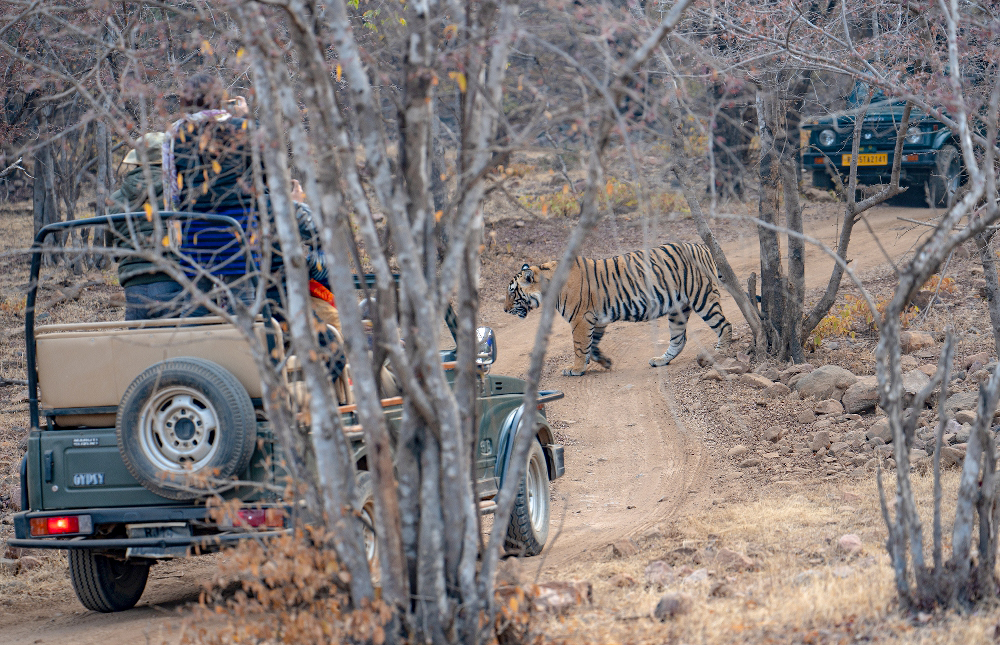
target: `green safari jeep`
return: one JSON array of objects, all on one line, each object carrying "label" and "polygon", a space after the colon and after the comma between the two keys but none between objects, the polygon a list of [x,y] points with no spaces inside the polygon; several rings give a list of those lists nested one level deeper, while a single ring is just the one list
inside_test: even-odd
[{"label": "green safari jeep", "polygon": [[[235,328],[218,318],[35,325],[34,309],[43,240],[50,234],[76,227],[108,225],[107,216],[44,226],[34,241],[25,323],[31,424],[27,453],[20,465],[22,511],[14,515],[14,547],[68,549],[70,578],[77,596],[86,608],[107,613],[133,607],[144,590],[150,566],[160,560],[211,552],[244,539],[274,536],[290,530],[290,507],[272,491],[282,487],[281,451],[262,408],[260,378],[246,342]],[[523,380],[488,373],[497,352],[492,329],[480,328],[477,488],[482,513],[492,512],[510,460],[513,434],[522,416]],[[564,474],[563,446],[557,444],[545,416],[544,403],[562,398],[562,392],[548,391],[539,394],[533,443],[505,543],[509,552],[536,555],[548,539],[550,481]],[[359,491],[357,507],[373,526],[373,498],[364,442],[353,404],[340,407],[342,424],[352,447]],[[169,479],[201,474],[270,486],[230,484],[220,496],[245,502],[237,518],[213,519],[204,490],[170,485]],[[197,219],[240,230],[231,218],[204,214],[164,213],[180,223]],[[401,420],[401,398],[382,400],[390,430]],[[259,321],[255,330],[273,347],[282,348],[277,326]],[[455,349],[440,353],[445,366],[455,359]],[[366,535],[369,559],[374,559],[374,540]],[[111,215],[112,221],[144,214]],[[452,333],[456,333],[452,316],[445,316]]]}]

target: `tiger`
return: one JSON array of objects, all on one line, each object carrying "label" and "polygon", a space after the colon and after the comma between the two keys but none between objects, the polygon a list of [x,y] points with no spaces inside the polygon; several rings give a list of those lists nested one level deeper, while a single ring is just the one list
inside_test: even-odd
[{"label": "tiger", "polygon": [[[617,321],[646,321],[668,316],[670,332],[670,343],[664,354],[649,360],[652,367],[665,366],[680,354],[686,343],[686,324],[693,309],[718,335],[717,349],[728,347],[732,341],[732,325],[725,317],[720,304],[720,293],[715,279],[719,273],[708,246],[689,243],[667,243],[648,251],[641,250],[605,259],[575,258],[566,284],[558,295],[557,309],[572,327],[575,362],[561,372],[566,376],[582,376],[592,360],[610,371],[613,361],[599,350],[599,344],[609,323]],[[522,318],[541,305],[542,291],[555,272],[558,262],[551,261],[538,265],[524,264],[509,283],[504,311]],[[647,285],[647,266],[650,270],[651,285]]]}]

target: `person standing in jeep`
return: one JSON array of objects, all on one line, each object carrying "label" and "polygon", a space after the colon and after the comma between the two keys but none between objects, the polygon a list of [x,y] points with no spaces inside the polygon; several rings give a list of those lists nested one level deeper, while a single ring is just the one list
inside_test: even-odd
[{"label": "person standing in jeep", "polygon": [[[904,108],[904,102],[888,100],[881,91],[876,90],[866,110],[863,99],[870,93],[866,85],[858,83],[847,99],[849,109],[826,117],[810,119],[801,126],[809,135],[809,143],[803,154],[803,168],[812,173],[812,186],[825,189],[833,188],[833,172],[838,172],[846,186],[851,160],[851,148],[855,118],[864,113],[857,167],[858,184],[887,184],[890,180],[896,139]],[[913,108],[904,140],[900,174],[900,185],[923,191],[928,206],[938,208],[949,208],[958,198],[964,178],[960,148],[955,136],[942,122]]]}]

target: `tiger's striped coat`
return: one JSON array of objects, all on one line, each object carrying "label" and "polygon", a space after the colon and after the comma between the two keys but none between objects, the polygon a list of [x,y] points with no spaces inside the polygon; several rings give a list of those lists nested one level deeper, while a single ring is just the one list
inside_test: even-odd
[{"label": "tiger's striped coat", "polygon": [[[732,338],[732,327],[723,314],[719,301],[720,295],[716,282],[717,268],[707,246],[688,243],[670,243],[645,251],[637,251],[605,259],[576,258],[565,286],[558,296],[557,309],[571,325],[575,352],[575,363],[563,370],[563,375],[584,375],[591,358],[609,370],[613,362],[599,350],[599,343],[609,323],[617,321],[646,321],[668,316],[671,339],[667,352],[648,361],[652,367],[665,366],[679,354],[686,344],[686,324],[693,309],[718,335],[717,349],[728,346]],[[542,291],[555,271],[557,261],[535,266],[525,264],[509,284],[504,311],[523,317],[541,304]]]}]

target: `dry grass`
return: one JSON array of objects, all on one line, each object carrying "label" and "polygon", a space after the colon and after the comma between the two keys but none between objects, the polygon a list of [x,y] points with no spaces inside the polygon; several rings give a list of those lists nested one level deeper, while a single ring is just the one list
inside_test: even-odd
[{"label": "dry grass", "polygon": [[[935,616],[910,617],[897,610],[892,572],[884,549],[885,529],[880,513],[874,477],[844,485],[810,482],[776,486],[758,500],[743,504],[711,506],[701,513],[638,538],[641,554],[627,559],[614,559],[609,552],[601,563],[583,563],[563,570],[564,578],[590,580],[594,586],[594,606],[540,622],[535,627],[548,641],[619,643],[842,643],[872,640],[888,643],[955,643],[991,642],[1000,613],[995,610],[964,617],[951,612]],[[709,577],[703,582],[685,583],[680,579],[663,589],[645,584],[644,570],[649,561],[663,559],[682,572],[706,568]],[[680,592],[693,600],[691,612],[662,624],[651,617],[652,610],[664,592]],[[752,571],[728,570],[715,562],[712,552],[723,547],[750,555],[756,565]],[[914,483],[929,538],[932,478],[916,476]],[[837,539],[848,532],[860,536],[865,546],[861,554],[850,556],[837,550]],[[949,500],[954,500],[958,474],[948,473],[944,479],[946,536],[953,519]],[[635,587],[618,588],[610,579],[620,573],[637,580]],[[894,476],[888,473],[887,482],[891,491]]]}]

